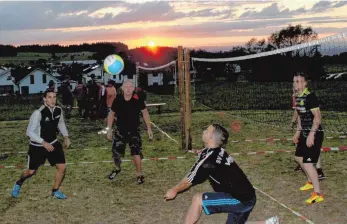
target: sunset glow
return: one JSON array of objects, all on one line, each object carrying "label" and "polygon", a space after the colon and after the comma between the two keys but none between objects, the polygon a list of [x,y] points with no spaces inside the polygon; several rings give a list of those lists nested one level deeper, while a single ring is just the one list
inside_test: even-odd
[{"label": "sunset glow", "polygon": [[148,43],[148,47],[152,48],[156,47],[156,45],[154,41],[151,41]]}]

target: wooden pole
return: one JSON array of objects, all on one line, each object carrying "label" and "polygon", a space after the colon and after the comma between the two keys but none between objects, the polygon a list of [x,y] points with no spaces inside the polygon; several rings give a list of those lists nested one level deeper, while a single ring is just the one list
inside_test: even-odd
[{"label": "wooden pole", "polygon": [[178,46],[178,69],[179,89],[179,97],[180,103],[181,123],[181,134],[182,146],[182,150],[186,150],[186,137],[185,132],[186,134],[185,123],[185,96],[184,92],[185,88],[184,83],[184,69],[183,54],[183,50],[182,46]]},{"label": "wooden pole", "polygon": [[191,84],[190,65],[190,53],[188,49],[184,49],[184,56],[185,68],[184,72],[185,78],[185,132],[186,146],[185,150],[187,151],[192,149],[191,127]]}]

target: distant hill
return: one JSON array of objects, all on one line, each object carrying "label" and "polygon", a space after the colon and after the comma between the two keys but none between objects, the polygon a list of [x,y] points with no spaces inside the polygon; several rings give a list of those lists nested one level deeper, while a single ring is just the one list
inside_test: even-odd
[{"label": "distant hill", "polygon": [[177,59],[177,48],[169,47],[159,47],[159,46],[153,49],[147,47],[143,47],[131,49],[127,52],[130,57],[131,55],[131,60],[135,62],[139,62],[141,66],[145,66],[144,65],[143,63],[147,63],[148,67],[159,66],[167,63],[172,61],[173,60]]}]

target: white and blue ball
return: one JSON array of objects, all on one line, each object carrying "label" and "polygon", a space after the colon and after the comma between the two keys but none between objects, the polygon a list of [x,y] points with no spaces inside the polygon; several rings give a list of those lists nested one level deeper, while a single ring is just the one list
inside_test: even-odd
[{"label": "white and blue ball", "polygon": [[106,57],[104,61],[104,68],[108,74],[109,73],[111,75],[115,75],[119,74],[123,71],[124,67],[124,62],[122,58],[118,55],[114,54]]}]

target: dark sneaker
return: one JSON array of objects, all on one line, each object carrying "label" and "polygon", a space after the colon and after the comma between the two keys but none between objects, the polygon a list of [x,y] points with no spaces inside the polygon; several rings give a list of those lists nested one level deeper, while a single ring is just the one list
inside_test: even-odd
[{"label": "dark sneaker", "polygon": [[320,181],[325,179],[326,178],[322,170],[321,169],[317,169],[318,177],[318,178]]},{"label": "dark sneaker", "polygon": [[109,180],[113,180],[117,175],[117,174],[121,172],[121,170],[120,169],[116,170],[117,169],[113,170],[109,176],[108,177]]},{"label": "dark sneaker", "polygon": [[298,172],[303,171],[300,165],[299,165],[293,170],[296,172]]},{"label": "dark sneaker", "polygon": [[143,184],[144,182],[144,176],[138,176],[137,179],[137,183],[139,184]]}]

